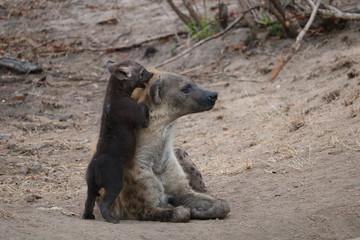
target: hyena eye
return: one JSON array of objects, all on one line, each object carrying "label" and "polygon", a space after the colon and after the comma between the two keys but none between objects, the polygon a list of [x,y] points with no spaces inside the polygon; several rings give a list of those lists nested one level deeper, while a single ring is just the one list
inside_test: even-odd
[{"label": "hyena eye", "polygon": [[191,85],[187,85],[183,87],[182,87],[180,91],[183,93],[187,94],[188,93],[189,93],[192,87]]}]

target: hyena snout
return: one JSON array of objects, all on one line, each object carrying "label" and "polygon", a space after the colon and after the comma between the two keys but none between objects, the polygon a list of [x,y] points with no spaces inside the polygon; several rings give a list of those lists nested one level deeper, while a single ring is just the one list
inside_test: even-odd
[{"label": "hyena snout", "polygon": [[218,93],[217,92],[207,91],[208,92],[207,96],[208,94],[208,99],[210,102],[215,103],[218,97]]},{"label": "hyena snout", "polygon": [[201,96],[198,100],[198,105],[199,103],[200,108],[204,108],[200,110],[208,110],[212,109],[216,102],[218,98],[218,93],[216,92],[211,91],[203,89],[201,89]]}]

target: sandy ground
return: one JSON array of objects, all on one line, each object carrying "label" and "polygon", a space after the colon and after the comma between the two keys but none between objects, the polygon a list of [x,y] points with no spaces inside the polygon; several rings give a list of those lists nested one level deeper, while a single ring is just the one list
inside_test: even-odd
[{"label": "sandy ground", "polygon": [[[183,58],[161,68],[189,76],[202,86],[219,92],[219,99],[214,109],[208,112],[187,116],[178,120],[175,145],[185,148],[201,171],[208,189],[212,195],[228,200],[232,210],[226,219],[201,221],[197,220],[179,224],[155,222],[123,221],[117,225],[106,223],[99,215],[95,221],[81,220],[86,188],[84,173],[90,158],[90,145],[97,137],[102,102],[108,74],[103,65],[109,60],[118,61],[125,58],[132,59],[150,67],[170,58],[173,52],[185,49],[187,39],[182,36],[155,41],[127,50],[103,52],[95,49],[111,48],[140,41],[152,37],[182,30],[182,25],[169,10],[165,1],[83,1],[5,0],[0,5],[0,53],[26,59],[41,64],[46,71],[42,74],[16,75],[1,71],[0,86],[0,239],[247,239],[354,239],[360,235],[360,24],[348,24],[344,30],[337,30],[305,38],[301,49],[285,67],[274,83],[266,82],[269,72],[292,43],[292,39],[268,40],[258,47],[241,51],[248,36],[248,30],[239,28],[231,31],[223,37],[210,41]],[[159,51],[152,57],[144,58],[144,52],[150,45]],[[113,25],[97,23],[114,18],[119,22]],[[236,1],[230,1],[230,7],[236,9]]]}]

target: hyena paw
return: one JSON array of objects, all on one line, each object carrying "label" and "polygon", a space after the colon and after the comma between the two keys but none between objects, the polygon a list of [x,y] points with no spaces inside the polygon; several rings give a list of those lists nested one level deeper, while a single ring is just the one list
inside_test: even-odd
[{"label": "hyena paw", "polygon": [[[226,201],[221,199],[217,199],[217,200],[210,202],[206,200],[205,201],[201,201],[197,206],[191,209],[191,216],[192,218],[201,219],[210,219],[219,218],[221,219],[227,216],[230,211],[230,209],[229,205]],[[210,206],[209,207],[209,202],[210,204]]]},{"label": "hyena paw", "polygon": [[183,206],[179,206],[175,208],[174,207],[174,212],[173,217],[171,221],[174,222],[188,222],[190,219],[191,214],[190,213],[190,209]]}]

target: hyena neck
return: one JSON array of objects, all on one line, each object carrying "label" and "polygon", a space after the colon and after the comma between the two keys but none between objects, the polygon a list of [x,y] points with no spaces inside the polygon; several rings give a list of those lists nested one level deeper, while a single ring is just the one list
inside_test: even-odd
[{"label": "hyena neck", "polygon": [[163,161],[166,161],[166,156],[163,156],[170,153],[165,149],[172,149],[172,142],[173,136],[175,131],[174,124],[169,124],[164,127],[163,125],[160,129],[153,129],[143,128],[138,131],[137,145],[135,158],[137,159],[137,164],[147,166],[151,166],[156,169],[160,166]]},{"label": "hyena neck", "polygon": [[169,115],[169,110],[164,108],[159,108],[156,106],[151,106],[150,104],[150,109],[149,113],[150,117],[148,129],[157,130],[159,130],[163,128],[168,125],[172,124],[173,122],[176,118],[173,117]]}]

